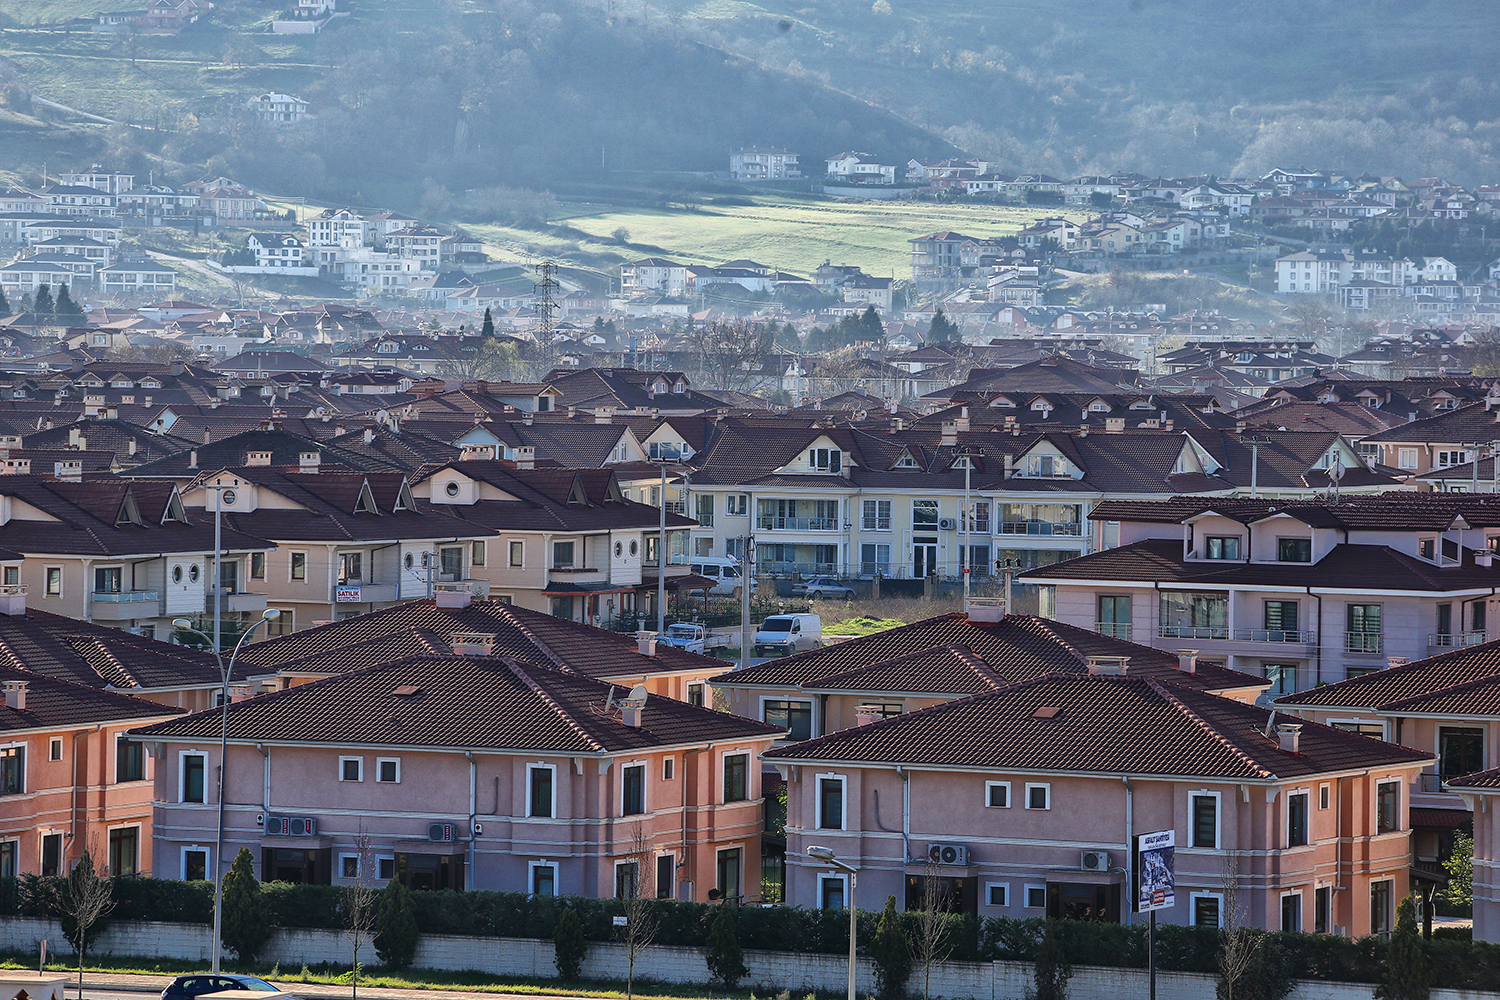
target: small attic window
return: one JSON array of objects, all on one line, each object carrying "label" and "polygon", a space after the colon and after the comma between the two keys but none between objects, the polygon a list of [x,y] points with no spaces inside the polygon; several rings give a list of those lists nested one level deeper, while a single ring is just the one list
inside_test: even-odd
[{"label": "small attic window", "polygon": [[918,468],[917,462],[908,454],[903,454],[895,464],[895,468],[910,469]]},{"label": "small attic window", "polygon": [[1054,720],[1058,718],[1061,711],[1060,707],[1052,706],[1041,706],[1036,709],[1032,717],[1039,720]]},{"label": "small attic window", "polygon": [[400,697],[410,697],[421,693],[422,689],[417,685],[399,685],[393,690],[392,695]]}]

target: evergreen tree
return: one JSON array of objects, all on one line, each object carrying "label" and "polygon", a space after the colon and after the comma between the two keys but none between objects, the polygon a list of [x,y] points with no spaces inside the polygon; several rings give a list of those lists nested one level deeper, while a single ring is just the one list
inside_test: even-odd
[{"label": "evergreen tree", "polygon": [[483,317],[480,337],[493,337],[495,334],[494,324],[490,308],[486,306]]},{"label": "evergreen tree", "polygon": [[1044,922],[1044,930],[1035,961],[1034,979],[1035,985],[1034,1000],[1066,1000],[1068,991],[1068,980],[1074,975],[1071,966],[1064,956],[1061,944],[1054,932],[1054,921],[1048,917]]},{"label": "evergreen tree", "polygon": [[961,333],[957,325],[947,318],[940,307],[935,312],[925,338],[927,343],[953,342],[961,340]]},{"label": "evergreen tree", "polygon": [[20,304],[20,311],[25,312],[31,312],[34,306],[32,294],[29,292],[24,292]]},{"label": "evergreen tree", "polygon": [[410,892],[398,879],[392,878],[381,892],[377,905],[376,925],[373,941],[378,956],[387,967],[400,969],[409,966],[415,957],[418,933]]},{"label": "evergreen tree", "polygon": [[1375,1000],[1428,1000],[1430,993],[1430,978],[1428,960],[1416,921],[1415,896],[1408,895],[1399,905],[1397,923],[1390,941],[1384,966],[1384,978],[1374,991]]},{"label": "evergreen tree", "polygon": [[223,882],[222,895],[222,940],[224,945],[235,951],[241,962],[251,962],[268,939],[272,930],[271,913],[267,902],[261,894],[260,885],[254,875],[252,856],[248,848],[241,848]]},{"label": "evergreen tree", "polygon": [[743,953],[738,941],[734,907],[723,903],[711,924],[706,940],[706,962],[713,978],[721,982],[726,990],[735,990],[737,982],[750,972],[743,962]]},{"label": "evergreen tree", "polygon": [[900,915],[896,909],[895,896],[890,895],[878,923],[876,932],[869,946],[869,953],[876,967],[877,993],[882,1000],[894,1000],[904,995],[906,984],[912,970],[912,960],[907,939]]},{"label": "evergreen tree", "polygon": [[37,315],[50,316],[54,311],[54,304],[49,285],[43,284],[37,290],[32,309]]},{"label": "evergreen tree", "polygon": [[575,909],[568,907],[562,911],[554,931],[555,963],[561,978],[566,981],[576,981],[581,979],[582,966],[587,954],[587,946],[581,921]]},{"label": "evergreen tree", "polygon": [[883,342],[885,337],[884,327],[878,313],[873,305],[869,305],[865,311],[859,316],[857,323],[857,340],[874,343]]},{"label": "evergreen tree", "polygon": [[0,316],[5,316],[10,314],[10,306],[8,300],[4,294],[3,289],[0,289]]},{"label": "evergreen tree", "polygon": [[66,319],[72,321],[81,321],[84,316],[82,309],[71,299],[68,285],[64,284],[59,286],[54,306],[54,315],[61,319]]}]

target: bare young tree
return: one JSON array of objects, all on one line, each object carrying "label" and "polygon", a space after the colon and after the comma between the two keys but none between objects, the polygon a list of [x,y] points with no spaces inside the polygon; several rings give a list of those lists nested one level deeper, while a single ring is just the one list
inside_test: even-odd
[{"label": "bare young tree", "polygon": [[63,926],[78,954],[78,995],[82,1000],[86,951],[92,929],[115,908],[112,878],[97,871],[90,850],[85,849],[77,863],[60,888],[57,897],[58,910]]},{"label": "bare young tree", "polygon": [[1248,903],[1241,890],[1239,874],[1239,860],[1235,854],[1230,853],[1225,857],[1222,880],[1221,941],[1219,959],[1219,974],[1218,995],[1221,1000],[1234,1000],[1236,990],[1254,963],[1264,937],[1248,924]]},{"label": "bare young tree", "polygon": [[724,390],[745,391],[759,379],[759,373],[770,350],[773,336],[768,325],[740,320],[713,322],[696,328],[686,337],[692,349],[698,354],[709,385]]},{"label": "bare young tree", "polygon": [[372,882],[371,867],[375,861],[371,849],[371,838],[362,831],[354,838],[356,867],[355,882],[343,889],[340,908],[345,932],[351,945],[351,1000],[357,1000],[358,981],[361,969],[359,954],[361,947],[373,937],[378,915],[379,892]]},{"label": "bare young tree", "polygon": [[626,863],[633,866],[631,873],[622,877],[617,867],[617,892],[622,900],[624,924],[616,924],[616,939],[626,948],[627,966],[627,1000],[633,1000],[633,984],[635,967],[638,959],[653,945],[659,924],[654,885],[648,877],[648,850],[642,829],[637,825],[631,839],[631,855]]},{"label": "bare young tree", "polygon": [[951,926],[948,909],[949,895],[945,890],[940,868],[930,863],[923,866],[921,876],[921,891],[919,907],[912,925],[911,952],[922,972],[923,980],[922,990],[923,1000],[931,1000],[931,977],[934,965],[945,960],[951,951]]}]

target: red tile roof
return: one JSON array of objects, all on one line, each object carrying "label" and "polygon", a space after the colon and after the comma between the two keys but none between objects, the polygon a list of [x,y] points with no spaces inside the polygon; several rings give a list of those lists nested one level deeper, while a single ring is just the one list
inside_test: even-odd
[{"label": "red tile roof", "polygon": [[1398,709],[1407,712],[1451,712],[1455,714],[1500,714],[1500,639],[1451,651],[1281,697],[1276,703],[1295,708],[1357,708],[1377,712]]}]

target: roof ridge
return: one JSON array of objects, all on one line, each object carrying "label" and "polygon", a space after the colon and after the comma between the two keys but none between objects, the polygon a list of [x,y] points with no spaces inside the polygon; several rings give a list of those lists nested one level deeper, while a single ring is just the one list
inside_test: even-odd
[{"label": "roof ridge", "polygon": [[1481,685],[1492,684],[1500,680],[1500,675],[1490,674],[1490,675],[1476,678],[1393,700],[1375,706],[1376,711],[1384,712],[1414,702],[1471,690]]},{"label": "roof ridge", "polygon": [[552,650],[530,627],[520,620],[509,610],[513,605],[501,605],[501,615],[510,621],[533,645],[540,652],[556,665],[557,669],[571,673],[578,673]]},{"label": "roof ridge", "polygon": [[1226,748],[1236,757],[1263,776],[1274,779],[1277,775],[1262,765],[1206,720],[1197,711],[1186,704],[1168,685],[1151,678],[1143,678],[1146,684],[1171,705],[1175,707],[1193,723]]},{"label": "roof ridge", "polygon": [[[598,751],[604,751],[608,748],[575,719],[540,683],[520,666],[525,661],[509,656],[501,658],[507,669],[533,692],[567,726]],[[612,693],[614,684],[608,683]]]}]

